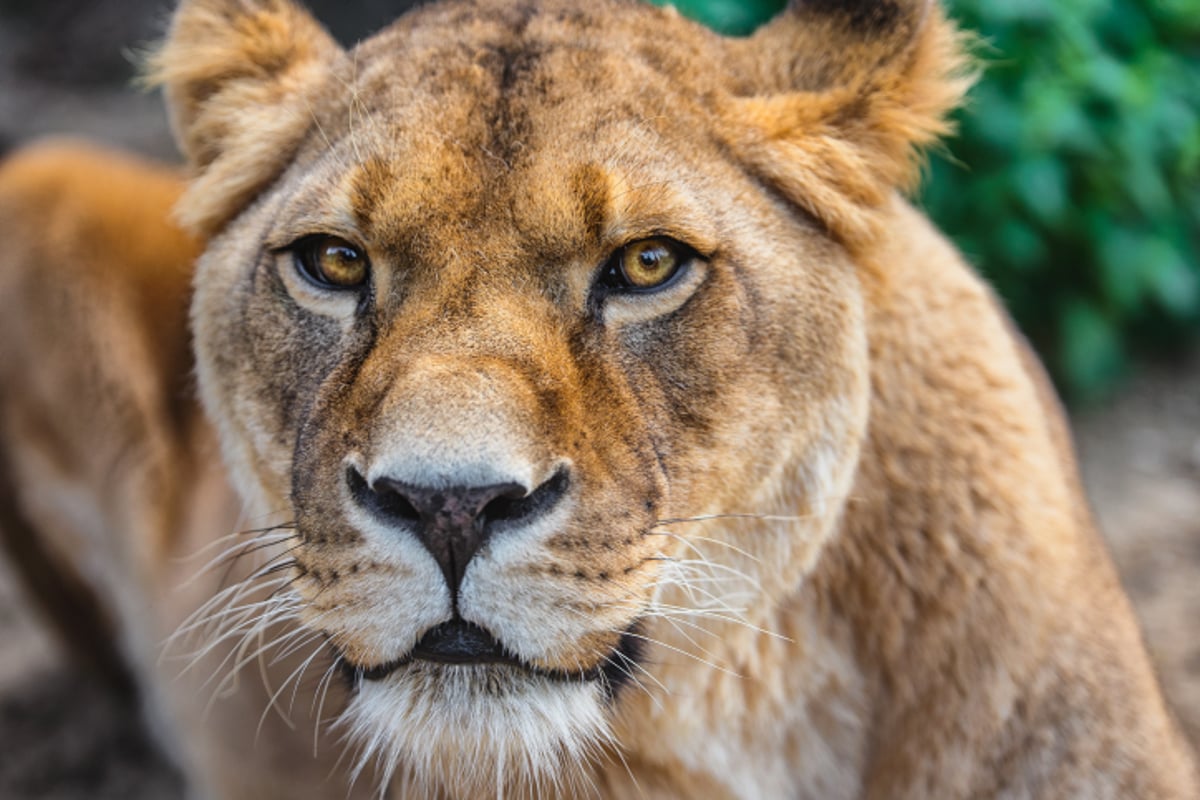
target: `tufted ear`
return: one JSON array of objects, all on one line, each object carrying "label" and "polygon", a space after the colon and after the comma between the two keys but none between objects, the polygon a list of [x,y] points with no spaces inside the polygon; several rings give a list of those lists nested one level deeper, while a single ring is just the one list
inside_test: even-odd
[{"label": "tufted ear", "polygon": [[934,0],[792,0],[787,10],[749,39],[733,43],[750,91],[732,99],[722,113],[725,138],[744,163],[824,223],[837,236],[850,244],[872,238],[880,209],[897,188],[910,188],[918,174],[920,150],[951,129],[945,116],[958,105],[973,79],[962,36],[945,18]]},{"label": "tufted ear", "polygon": [[344,51],[310,15],[287,0],[183,0],[174,15],[165,43],[148,61],[148,82],[164,87],[174,134],[196,177],[176,208],[181,223],[199,233],[209,234],[221,227],[282,171],[312,126],[311,97],[328,82],[337,63],[345,58]]}]

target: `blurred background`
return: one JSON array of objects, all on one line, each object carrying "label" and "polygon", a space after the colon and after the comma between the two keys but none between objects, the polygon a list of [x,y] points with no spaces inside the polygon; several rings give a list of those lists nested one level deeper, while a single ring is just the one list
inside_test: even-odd
[{"label": "blurred background", "polygon": [[[1193,742],[1200,743],[1200,0],[945,0],[951,16],[981,35],[976,50],[985,70],[959,120],[960,135],[933,154],[919,201],[996,288],[1049,367],[1070,407],[1090,496],[1141,618],[1166,689]],[[0,139],[11,145],[45,134],[77,134],[173,161],[176,157],[158,98],[129,88],[137,54],[162,34],[171,0],[0,0]],[[171,798],[182,789],[128,709],[63,664],[0,562],[0,798]],[[307,6],[349,45],[389,22],[411,3],[400,0],[309,0]],[[677,0],[679,9],[729,33],[747,33],[783,5],[777,0]]]}]

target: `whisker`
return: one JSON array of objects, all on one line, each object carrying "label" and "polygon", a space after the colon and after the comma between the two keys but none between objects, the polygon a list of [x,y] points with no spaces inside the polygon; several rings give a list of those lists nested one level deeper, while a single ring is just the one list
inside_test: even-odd
[{"label": "whisker", "polygon": [[702,542],[722,546],[755,563],[762,564],[762,559],[729,542],[707,537],[693,535],[685,537],[670,531],[657,531],[652,528],[646,533],[656,536],[667,536],[682,542],[690,544],[699,551],[694,542]]},{"label": "whisker", "polygon": [[755,633],[789,643],[794,643],[793,639],[783,634],[763,628],[750,622],[740,615],[745,613],[745,609],[724,610],[720,609],[706,610],[672,606],[661,604],[651,604],[649,613],[663,617],[670,616],[675,619],[701,618],[714,620],[737,625]]},{"label": "whisker", "polygon": [[642,800],[646,800],[646,795],[640,784],[637,780],[623,753],[619,743],[615,743],[610,750],[618,757],[627,775],[637,791]]},{"label": "whisker", "polygon": [[[679,574],[672,576],[665,575],[654,583],[655,592],[652,602],[666,605],[662,599],[667,589],[677,589],[683,593],[691,605],[687,606],[699,610],[726,611],[735,614],[745,613],[746,607],[751,604],[754,593],[750,591],[726,591],[721,594],[716,594],[705,587],[704,583],[712,581],[703,577],[698,578]],[[732,579],[717,579],[726,583]]]},{"label": "whisker", "polygon": [[293,654],[298,650],[307,646],[314,641],[324,637],[324,633],[320,630],[310,629],[314,621],[310,621],[303,627],[298,629],[307,635],[290,644],[280,652],[273,657],[270,663],[273,666],[281,662]]},{"label": "whisker", "polygon": [[319,733],[323,715],[323,711],[328,692],[334,676],[342,663],[343,659],[340,653],[335,655],[329,667],[318,685],[313,700],[315,707],[315,716],[313,742],[313,755],[315,759],[318,754]]},{"label": "whisker", "polygon": [[[245,653],[249,645],[261,631],[279,622],[294,618],[297,608],[270,608],[263,614],[256,615],[245,620],[236,627],[222,634],[219,639],[213,641],[197,654],[196,663],[206,657],[217,647],[229,640],[236,638],[238,641],[222,659],[202,686],[207,686],[219,675],[231,659],[240,658],[239,653]],[[232,671],[237,672],[248,663],[257,654],[252,654],[251,658],[238,662]]]},{"label": "whisker", "polygon": [[[167,649],[197,630],[202,629],[211,630],[214,623],[229,616],[245,612],[273,602],[278,602],[277,598],[271,597],[248,604],[238,605],[243,595],[254,589],[266,589],[278,585],[285,585],[291,578],[284,576],[254,586],[238,585],[229,588],[208,601],[185,619],[163,643],[164,654]],[[228,593],[228,597],[221,596]]]},{"label": "whisker", "polygon": [[697,577],[716,582],[745,584],[756,590],[761,588],[758,579],[751,574],[724,563],[707,559],[693,559],[668,557],[663,559],[666,563],[659,573],[658,580],[677,580],[682,582]]},{"label": "whisker", "polygon": [[[265,604],[258,604],[242,609],[232,625],[223,625],[217,629],[204,646],[191,655],[191,662],[181,671],[181,675],[185,674],[226,641],[241,636],[243,641],[253,635],[258,626],[264,626],[272,624],[277,620],[293,618],[300,607],[299,602],[292,600],[284,600]],[[242,645],[233,649],[217,667],[218,672],[229,659]]]},{"label": "whisker", "polygon": [[280,530],[288,530],[295,529],[295,522],[287,522],[276,525],[253,529],[240,529],[216,538],[185,555],[173,557],[171,561],[175,563],[188,563],[221,546],[232,540],[236,540],[246,536],[256,536],[270,534]]},{"label": "whisker", "polygon": [[[200,687],[205,688],[223,671],[231,658],[237,659],[226,675],[216,687],[205,713],[216,698],[225,696],[241,672],[247,665],[256,660],[268,649],[293,636],[302,635],[304,629],[296,628],[281,636],[264,643],[262,637],[266,630],[272,626],[295,618],[294,615],[269,614],[260,619],[242,636],[240,644],[224,657],[213,673]],[[245,653],[255,641],[259,645],[253,652]]]},{"label": "whisker", "polygon": [[[259,569],[263,566],[268,565],[281,558],[286,557],[303,546],[303,540],[295,545],[281,552],[265,562]],[[224,586],[228,581],[237,563],[237,558],[229,561],[226,569],[218,585]]]},{"label": "whisker", "polygon": [[814,515],[788,515],[745,513],[715,513],[684,517],[658,519],[653,526],[681,524],[728,519],[790,522],[807,521],[818,517]]},{"label": "whisker", "polygon": [[[271,695],[256,730],[255,741],[257,742],[259,733],[266,716],[275,704],[275,696],[272,691],[265,661],[263,655],[267,645],[263,645],[263,629],[259,627],[256,638],[260,645],[256,659],[259,674],[264,690]],[[283,714],[282,709],[276,708],[277,712],[286,726],[293,731],[297,728],[287,715]],[[286,680],[283,685],[286,686]]]},{"label": "whisker", "polygon": [[[271,710],[275,709],[280,717],[291,730],[295,730],[295,725],[291,722],[290,714],[286,713],[276,704],[279,698],[291,682],[295,680],[297,690],[300,682],[300,677],[308,668],[316,657],[322,653],[322,647],[316,647],[310,656],[306,659],[282,681],[280,687],[270,697],[266,707],[260,717],[255,736],[256,742],[260,735],[264,724]],[[310,637],[304,640],[306,644],[312,641],[314,637]],[[265,686],[266,676],[264,669],[263,676]],[[271,663],[277,663],[277,659]]]},{"label": "whisker", "polygon": [[[661,689],[663,693],[670,695],[671,693],[661,681],[635,660],[620,652],[615,652],[605,658],[632,682],[655,706],[660,712],[665,710],[662,700],[634,674],[632,670],[636,669]],[[615,662],[613,658],[620,658],[620,663]]]},{"label": "whisker", "polygon": [[186,587],[205,575],[218,566],[225,564],[227,560],[233,561],[255,552],[272,547],[298,537],[296,533],[287,534],[264,534],[249,542],[240,542],[232,547],[228,548],[212,558],[193,573],[180,587]]},{"label": "whisker", "polygon": [[694,660],[713,669],[733,677],[741,679],[743,676],[726,667],[720,665],[709,661],[685,650],[668,644],[657,639],[629,631],[625,631],[625,635],[642,640],[652,645],[658,646],[683,656]]}]

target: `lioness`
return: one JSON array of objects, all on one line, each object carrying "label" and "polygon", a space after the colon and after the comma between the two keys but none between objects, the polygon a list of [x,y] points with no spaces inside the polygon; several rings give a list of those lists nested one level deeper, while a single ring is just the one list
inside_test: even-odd
[{"label": "lioness", "polygon": [[[1200,797],[1194,765],[1161,697],[1128,605],[1086,510],[1061,413],[1040,371],[991,295],[929,223],[899,196],[970,81],[960,36],[935,5],[921,0],[799,1],[749,39],[724,39],[670,12],[627,0],[458,0],[421,9],[347,52],[288,0],[184,0],[153,66],[192,174],[186,185],[167,171],[73,145],[48,145],[11,158],[1,173],[0,376],[5,540],[63,626],[103,664],[125,663],[196,796],[221,798],[474,797],[728,798]],[[167,221],[171,206],[192,236]]]}]

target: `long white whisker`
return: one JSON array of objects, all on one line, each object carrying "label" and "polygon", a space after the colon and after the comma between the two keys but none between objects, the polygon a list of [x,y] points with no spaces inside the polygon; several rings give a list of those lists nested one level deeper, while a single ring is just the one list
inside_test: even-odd
[{"label": "long white whisker", "polygon": [[[617,652],[614,656],[620,659],[619,663],[610,656],[606,657],[609,662],[632,682],[655,706],[660,712],[665,710],[662,700],[653,692],[633,673],[632,669],[637,669],[669,696],[670,693],[662,682],[634,660],[627,657]],[[593,653],[598,656],[602,654]]]},{"label": "long white whisker", "polygon": [[[239,644],[231,649],[217,666],[211,676],[202,684],[202,688],[210,684],[232,659],[235,659],[235,665],[228,675],[235,675],[260,653],[256,650],[249,657],[243,658],[240,654],[244,654],[259,632],[273,625],[295,618],[295,613],[301,606],[296,603],[267,609],[265,613],[252,617],[244,622],[235,630],[225,633],[218,639],[206,646],[200,655],[205,656],[221,643],[240,634],[241,638]],[[225,681],[221,681],[216,694],[221,694],[220,690]],[[286,636],[297,635],[297,630],[292,630]]]},{"label": "long white whisker", "polygon": [[[271,710],[275,709],[281,718],[290,729],[296,730],[290,719],[290,715],[285,713],[277,704],[279,698],[294,679],[298,688],[300,677],[322,651],[322,647],[317,647],[311,655],[306,659],[282,681],[281,685],[270,697],[266,707],[260,717],[255,736],[256,742],[261,732],[262,728]],[[311,638],[305,641],[312,642]]]},{"label": "long white whisker", "polygon": [[256,529],[236,530],[216,538],[209,542],[184,555],[174,557],[170,560],[174,563],[185,564],[202,557],[213,550],[225,545],[232,540],[242,540],[248,536],[263,536],[274,535],[275,531],[288,530],[293,532],[287,535],[296,535],[293,522]]},{"label": "long white whisker", "polygon": [[735,678],[743,678],[740,674],[728,668],[707,660],[687,651],[663,642],[660,640],[630,631],[626,631],[625,635],[642,640],[652,645],[658,646],[671,651]]},{"label": "long white whisker", "polygon": [[238,582],[220,590],[186,618],[180,627],[186,626],[210,612],[214,609],[223,605],[231,605],[239,601],[242,596],[254,590],[275,585],[275,581],[281,581],[285,583],[291,579],[285,576],[267,581],[261,580],[270,576],[280,566],[273,563],[278,557],[272,559]]},{"label": "long white whisker", "polygon": [[696,542],[702,542],[723,547],[757,564],[762,564],[762,560],[744,549],[726,541],[710,537],[692,535],[686,536],[669,531],[658,531],[651,529],[648,534],[654,536],[665,536],[690,545],[695,552],[702,558],[706,558],[700,550]]},{"label": "long white whisker", "polygon": [[[240,605],[233,605],[220,609],[211,609],[207,615],[180,625],[163,644],[169,646],[186,637],[193,632],[203,628],[212,629],[216,623],[240,614],[250,614],[283,601],[285,598],[270,597],[266,599]],[[290,579],[285,577],[256,588],[263,588],[278,585],[285,585]]]},{"label": "long white whisker", "polygon": [[206,632],[202,640],[205,644],[185,656],[192,659],[204,657],[216,646],[239,634],[248,626],[252,626],[264,616],[278,615],[283,608],[289,611],[297,610],[300,606],[300,600],[292,596],[282,596],[231,608],[200,621]]},{"label": "long white whisker", "polygon": [[341,655],[336,654],[324,676],[318,684],[313,700],[315,707],[315,714],[313,742],[313,755],[315,759],[318,755],[319,736],[325,702],[333,678],[340,666],[343,659]]},{"label": "long white whisker", "polygon": [[703,567],[712,574],[718,572],[732,576],[745,582],[755,589],[761,589],[758,579],[734,567],[705,559],[686,559],[664,558],[665,563],[672,564],[674,568]]},{"label": "long white whisker", "polygon": [[628,763],[618,743],[612,750],[620,761],[625,771],[638,793],[642,800],[646,800],[647,797],[645,793]]},{"label": "long white whisker", "polygon": [[766,521],[793,522],[808,521],[817,517],[814,515],[785,515],[742,513],[714,513],[689,517],[671,518],[660,519],[655,521],[655,526],[681,524],[730,519]]}]

